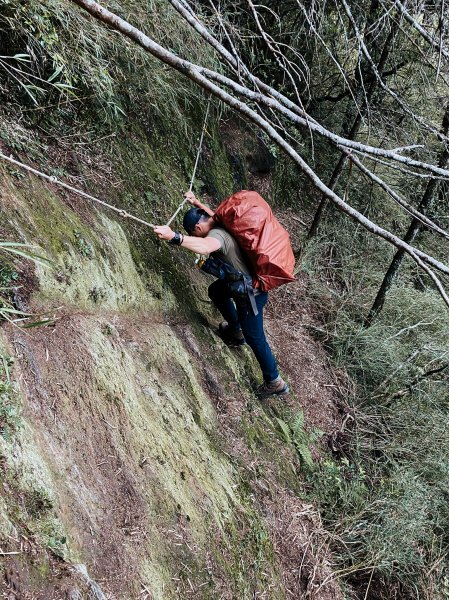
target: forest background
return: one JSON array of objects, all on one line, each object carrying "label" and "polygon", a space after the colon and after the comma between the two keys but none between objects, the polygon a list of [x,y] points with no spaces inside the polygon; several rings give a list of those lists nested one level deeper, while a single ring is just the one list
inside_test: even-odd
[{"label": "forest background", "polygon": [[[349,598],[448,598],[449,462],[446,450],[449,440],[447,294],[449,251],[445,229],[449,223],[448,182],[449,73],[448,18],[445,2],[351,1],[302,2],[294,0],[256,5],[250,1],[181,3],[156,0],[138,4],[130,1],[108,2],[107,7],[140,28],[169,51],[220,76],[204,75],[227,91],[252,111],[269,126],[262,131],[230,109],[224,98],[212,100],[213,123],[230,123],[263,144],[270,181],[265,193],[273,208],[301,219],[300,262],[308,300],[319,320],[309,330],[325,347],[343,382],[337,393],[347,409],[345,425],[319,459],[305,462],[304,486],[308,498],[317,505],[330,536],[336,571]],[[175,150],[187,174],[208,96],[201,88],[66,1],[47,0],[37,5],[17,0],[0,1],[0,137],[9,150],[31,159],[57,177],[70,177],[70,149],[103,140],[94,160],[86,153],[89,169],[103,163],[130,122],[164,139],[173,134]],[[156,219],[161,205],[177,206],[169,187],[164,198],[148,192],[140,204],[130,197],[130,207],[150,211]],[[41,136],[56,139],[65,152],[65,163],[53,168],[43,152]],[[218,199],[229,191],[228,181],[208,181],[205,168],[196,191]],[[0,270],[0,286],[12,289],[20,275],[15,267],[5,263]],[[282,152],[270,128],[310,166],[311,173]],[[216,52],[185,18],[202,23],[224,50]],[[358,214],[352,219],[337,208],[328,190]],[[276,100],[275,90],[296,119],[256,95]],[[405,251],[394,240],[403,240],[422,254]],[[393,245],[376,228],[392,233]],[[219,153],[211,136],[209,151]],[[230,78],[235,84],[222,83],[220,77]]]}]

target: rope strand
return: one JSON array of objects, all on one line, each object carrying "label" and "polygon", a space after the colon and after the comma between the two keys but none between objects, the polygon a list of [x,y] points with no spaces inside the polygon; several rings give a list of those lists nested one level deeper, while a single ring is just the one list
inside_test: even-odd
[{"label": "rope strand", "polygon": [[[130,219],[154,229],[155,225],[131,214],[124,210],[114,206],[87,193],[57,179],[57,177],[48,175],[23,163],[12,158],[12,156],[7,156],[0,152],[0,158],[14,165],[50,182],[68,190],[97,203],[117,213],[124,218]],[[201,152],[212,97],[210,94],[208,102],[203,126],[200,139],[194,167],[190,184],[189,191],[192,191]],[[170,225],[179,213],[187,201],[185,198],[166,225]]]},{"label": "rope strand", "polygon": [[[201,134],[197,153],[193,171],[189,188],[189,192],[192,191],[200,156],[202,150],[202,146],[208,118],[209,110],[211,102],[212,95],[210,95],[208,102],[203,126]],[[187,201],[187,199],[184,199],[167,223],[167,226],[169,226],[183,208]]]},{"label": "rope strand", "polygon": [[7,156],[0,152],[0,158],[14,165],[30,172],[48,181],[75,193],[88,199],[98,203],[105,207],[118,213],[122,217],[134,220],[153,229],[154,229],[155,225],[137,217],[121,209],[109,204],[108,203],[69,185],[59,180],[54,176],[50,176],[31,167],[12,158]]}]

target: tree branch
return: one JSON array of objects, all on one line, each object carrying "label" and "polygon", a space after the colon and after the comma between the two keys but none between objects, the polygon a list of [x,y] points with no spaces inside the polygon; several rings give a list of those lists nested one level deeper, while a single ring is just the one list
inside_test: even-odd
[{"label": "tree branch", "polygon": [[285,151],[309,178],[314,186],[333,201],[337,207],[373,234],[402,249],[414,259],[416,263],[430,275],[445,302],[449,307],[449,298],[436,275],[423,263],[427,263],[443,272],[449,274],[449,268],[432,257],[410,246],[390,232],[378,226],[346,203],[334,192],[328,188],[292,146],[286,142],[270,124],[252,109],[208,79],[205,75],[212,72],[178,57],[155,42],[150,38],[129,23],[92,0],[71,0],[93,16],[121,33],[136,43],[157,58],[180,72],[227,104],[241,113],[267,133],[267,135]]},{"label": "tree branch", "polygon": [[438,51],[439,55],[443,57],[449,62],[449,50],[443,46],[441,36],[439,42],[435,41],[430,35],[412,16],[407,10],[403,3],[399,0],[393,0],[400,13],[409,23],[434,49]]}]

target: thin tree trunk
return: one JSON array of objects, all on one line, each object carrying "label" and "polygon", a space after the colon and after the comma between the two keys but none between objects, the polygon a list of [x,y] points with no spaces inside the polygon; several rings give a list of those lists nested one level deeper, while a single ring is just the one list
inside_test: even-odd
[{"label": "thin tree trunk", "polygon": [[[369,108],[369,104],[377,88],[378,79],[374,77],[365,96],[365,102],[363,111],[359,110],[354,120],[348,135],[348,139],[354,139],[359,129],[363,119]],[[383,48],[382,53],[377,68],[379,75],[382,76],[394,39],[399,29],[396,23],[390,31]],[[320,224],[329,201],[327,197],[323,195],[317,209],[311,226],[308,233],[308,239],[312,238],[316,235]],[[333,191],[348,160],[346,154],[342,153],[338,162],[335,167],[327,186]],[[363,87],[362,80],[359,85]]]},{"label": "thin tree trunk", "polygon": [[[316,173],[270,122],[260,115],[245,102],[240,100],[215,83],[219,83],[234,90],[239,95],[271,106],[288,116],[293,123],[299,118],[295,112],[291,112],[276,101],[267,97],[261,93],[256,93],[220,74],[185,60],[179,57],[157,43],[142,32],[93,0],[71,0],[104,23],[110,26],[132,40],[161,61],[182,73],[194,82],[211,93],[229,106],[238,111],[262,130],[293,160],[321,193],[325,194],[345,213],[372,233],[401,249],[405,250],[413,259],[432,279],[446,305],[449,306],[449,297],[441,281],[432,268],[449,275],[449,267],[433,257],[405,243],[401,239],[370,220],[351,206],[326,186]],[[388,154],[399,162],[416,163],[420,167],[439,174],[449,175],[448,171],[430,164],[418,162],[391,151],[387,151],[374,147],[371,152]],[[365,145],[347,141],[348,145],[364,146]],[[313,120],[305,123],[311,126],[315,124]],[[286,104],[289,101],[281,96]]]},{"label": "thin tree trunk", "polygon": [[[329,202],[328,198],[323,195],[319,205],[315,213],[313,221],[307,236],[309,240],[316,235],[325,210]],[[334,169],[328,184],[329,189],[334,190],[342,172],[348,160],[347,154],[342,153],[339,160]],[[359,129],[363,117],[359,113],[355,119],[348,135],[348,139],[353,139]]]},{"label": "thin tree trunk", "polygon": [[[386,273],[372,306],[364,323],[365,327],[369,327],[374,319],[380,312],[384,305],[386,297],[397,275],[405,254],[403,250],[399,249],[396,253]],[[430,179],[427,185],[420,203],[418,207],[420,213],[428,214],[432,206],[440,182],[435,179]],[[411,244],[419,233],[426,228],[420,220],[414,218],[411,222],[406,234],[403,239],[404,243]],[[449,161],[449,147],[445,147],[440,156],[439,163],[440,167],[445,168]],[[443,130],[446,136],[449,128],[449,105],[448,103],[443,120]]]}]

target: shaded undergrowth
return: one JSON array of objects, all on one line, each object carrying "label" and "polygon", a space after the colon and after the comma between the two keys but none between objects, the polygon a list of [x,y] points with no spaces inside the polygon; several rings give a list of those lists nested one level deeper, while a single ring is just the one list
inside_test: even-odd
[{"label": "shaded undergrowth", "polygon": [[325,344],[337,369],[347,371],[353,386],[345,389],[341,399],[349,405],[345,430],[338,434],[331,454],[320,463],[309,478],[311,497],[318,502],[327,526],[332,532],[338,566],[336,574],[349,584],[348,597],[364,598],[443,599],[448,597],[448,565],[446,557],[449,550],[447,496],[449,485],[449,461],[445,449],[449,443],[449,418],[447,410],[449,362],[449,332],[447,328],[447,310],[436,292],[417,279],[413,265],[406,264],[401,277],[390,293],[384,309],[370,328],[364,326],[363,319],[382,277],[389,251],[350,226],[344,231],[330,227],[304,251],[304,267],[308,274],[310,296],[322,306],[321,325],[312,328],[312,332]]}]

